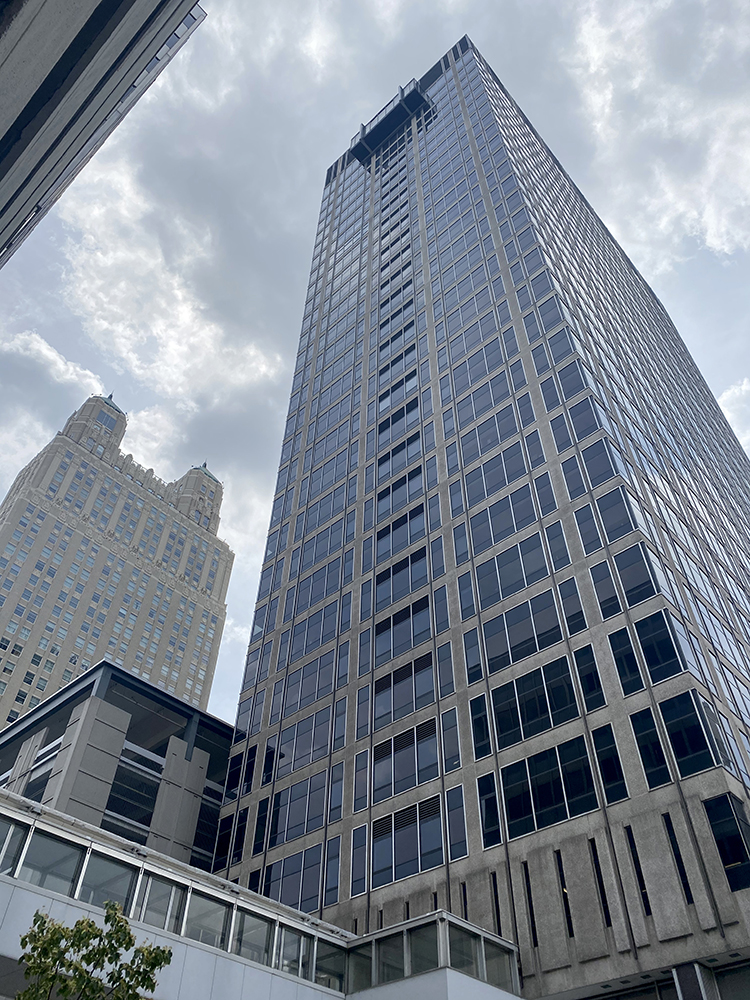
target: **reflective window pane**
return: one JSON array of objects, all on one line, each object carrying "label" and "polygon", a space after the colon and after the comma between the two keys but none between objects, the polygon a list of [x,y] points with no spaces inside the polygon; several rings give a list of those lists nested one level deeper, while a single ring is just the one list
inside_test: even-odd
[{"label": "reflective window pane", "polygon": [[20,880],[66,895],[72,895],[84,855],[84,849],[36,830],[33,835],[22,866],[18,876]]},{"label": "reflective window pane", "polygon": [[14,871],[26,836],[28,832],[28,828],[12,822],[3,818],[0,822],[0,874],[8,874]]},{"label": "reflective window pane", "polygon": [[404,961],[404,941],[403,934],[399,933],[379,939],[377,943],[377,980],[379,984],[390,982],[403,978],[405,974]]},{"label": "reflective window pane", "polygon": [[122,907],[124,912],[128,911],[136,876],[135,869],[118,861],[93,853],[89,859],[78,898],[83,901],[103,908],[106,901],[118,902]]},{"label": "reflective window pane", "polygon": [[318,938],[315,977],[316,984],[344,993],[346,963],[346,950],[338,947],[320,938]]},{"label": "reflective window pane", "polygon": [[272,922],[243,910],[238,910],[235,923],[233,944],[232,949],[233,953],[264,965],[270,965],[274,926]]},{"label": "reflective window pane", "polygon": [[437,923],[431,923],[411,930],[408,934],[412,974],[418,974],[438,967],[438,956]]},{"label": "reflective window pane", "polygon": [[193,892],[189,904],[188,914],[185,926],[185,936],[211,946],[224,950],[226,946],[231,908],[218,900]]},{"label": "reflective window pane", "polygon": [[175,884],[168,880],[154,876],[144,876],[142,880],[135,912],[136,918],[149,925],[176,933],[180,933],[187,894],[186,888]]},{"label": "reflective window pane", "polygon": [[481,940],[479,936],[466,931],[450,922],[449,927],[450,961],[451,967],[475,977],[479,977],[479,951]]},{"label": "reflective window pane", "polygon": [[348,993],[355,993],[368,988],[372,985],[372,944],[368,942],[361,946],[350,950],[348,957]]},{"label": "reflective window pane", "polygon": [[301,934],[287,927],[282,927],[281,932],[281,941],[279,951],[278,968],[283,971],[307,979],[311,979],[312,943],[312,938],[307,935]]},{"label": "reflective window pane", "polygon": [[516,988],[513,978],[511,965],[512,955],[505,949],[493,942],[485,938],[484,941],[486,974],[487,982],[496,987],[514,993]]}]

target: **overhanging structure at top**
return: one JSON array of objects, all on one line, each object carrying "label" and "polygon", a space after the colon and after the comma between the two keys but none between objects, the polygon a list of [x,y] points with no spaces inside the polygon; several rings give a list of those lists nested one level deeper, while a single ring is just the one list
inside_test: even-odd
[{"label": "overhanging structure at top", "polygon": [[404,88],[400,87],[397,95],[366,125],[361,125],[359,133],[351,140],[350,153],[363,165],[376,150],[380,146],[423,105],[428,105],[429,101],[420,84],[416,79],[412,79]]}]

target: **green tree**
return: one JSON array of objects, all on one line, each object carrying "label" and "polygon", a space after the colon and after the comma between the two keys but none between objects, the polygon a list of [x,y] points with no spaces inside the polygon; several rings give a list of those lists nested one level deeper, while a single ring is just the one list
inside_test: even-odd
[{"label": "green tree", "polygon": [[[18,994],[16,1000],[50,1000],[53,996],[72,1000],[144,1000],[142,990],[152,993],[156,986],[156,974],[171,962],[172,949],[148,945],[135,946],[135,938],[119,904],[107,901],[105,905],[104,928],[88,917],[81,918],[71,927],[53,919],[46,913],[37,910],[30,930],[20,938],[24,951],[19,962],[25,964],[24,975],[32,983]],[[123,956],[133,951],[127,962]]]}]

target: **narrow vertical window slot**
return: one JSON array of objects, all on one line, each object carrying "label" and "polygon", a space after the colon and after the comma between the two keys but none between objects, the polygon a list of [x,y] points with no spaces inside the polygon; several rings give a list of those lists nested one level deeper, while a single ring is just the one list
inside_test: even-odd
[{"label": "narrow vertical window slot", "polygon": [[494,870],[491,874],[491,881],[493,896],[493,901],[496,932],[498,936],[502,936],[502,930],[500,910],[499,893],[498,888],[497,875]]},{"label": "narrow vertical window slot", "polygon": [[559,883],[561,892],[568,936],[572,938],[575,936],[566,883],[562,858],[560,850],[554,851],[556,863]]},{"label": "narrow vertical window slot", "polygon": [[635,840],[631,826],[625,826],[625,832],[641,897],[645,915],[649,917],[652,913],[650,902]]},{"label": "narrow vertical window slot", "polygon": [[538,938],[533,901],[531,885],[527,862],[522,863],[526,899],[529,918],[529,922],[533,946],[538,948]]},{"label": "narrow vertical window slot", "polygon": [[694,900],[684,862],[672,820],[669,812],[662,815],[668,838],[686,901],[687,905],[692,905]]},{"label": "narrow vertical window slot", "polygon": [[608,928],[612,926],[611,914],[609,907],[600,863],[596,841],[592,837],[589,841],[591,856],[601,905],[605,924]]}]

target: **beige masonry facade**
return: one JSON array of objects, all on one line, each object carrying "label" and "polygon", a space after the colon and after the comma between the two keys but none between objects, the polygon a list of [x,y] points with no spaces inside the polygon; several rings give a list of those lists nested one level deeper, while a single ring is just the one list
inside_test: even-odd
[{"label": "beige masonry facade", "polygon": [[0,507],[0,724],[8,724],[103,658],[201,709],[206,707],[226,613],[225,599],[234,556],[218,535],[223,488],[205,465],[192,468],[176,482],[166,483],[119,450],[128,423],[125,413],[109,398],[93,395],[69,418],[61,432],[20,472]]}]

